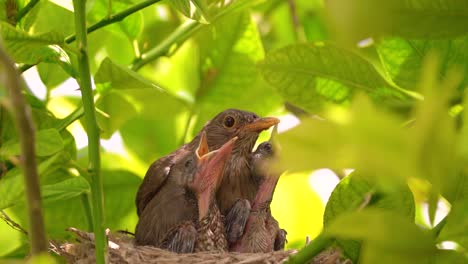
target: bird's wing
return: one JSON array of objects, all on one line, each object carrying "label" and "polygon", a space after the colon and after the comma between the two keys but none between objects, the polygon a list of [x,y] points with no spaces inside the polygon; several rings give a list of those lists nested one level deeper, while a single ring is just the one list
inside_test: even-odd
[{"label": "bird's wing", "polygon": [[152,164],[148,170],[137,192],[136,199],[137,215],[140,216],[146,206],[161,188],[165,183],[167,179],[174,161],[174,158],[177,153],[178,152],[174,152],[170,154],[159,159]]},{"label": "bird's wing", "polygon": [[160,246],[161,242],[174,227],[181,223],[188,221],[192,221],[198,217],[196,202],[195,198],[188,198],[184,188],[179,186],[169,178],[163,186],[150,201],[140,215],[139,218],[135,233],[136,243],[140,245],[147,245]]},{"label": "bird's wing", "polygon": [[249,201],[245,199],[240,199],[235,202],[233,206],[226,216],[225,221],[227,239],[229,243],[234,243],[242,237],[247,220],[250,214],[251,207]]}]

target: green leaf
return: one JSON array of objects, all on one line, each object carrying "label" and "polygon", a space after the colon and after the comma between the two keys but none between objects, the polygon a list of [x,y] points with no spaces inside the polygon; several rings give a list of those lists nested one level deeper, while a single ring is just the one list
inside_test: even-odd
[{"label": "green leaf", "polygon": [[182,118],[176,115],[168,115],[166,118],[150,119],[139,117],[129,120],[126,124],[121,127],[120,132],[126,148],[129,150],[146,164],[151,164],[154,160],[174,150],[180,145],[184,130],[178,129],[185,121],[185,116]]},{"label": "green leaf", "polygon": [[63,52],[59,46],[64,44],[62,35],[58,33],[52,32],[35,35],[30,35],[25,32],[19,30],[4,22],[0,22],[0,32],[5,42],[5,46],[8,53],[14,58],[16,62],[27,63],[32,64],[44,61],[49,62],[58,61],[63,54]]},{"label": "green leaf", "polygon": [[278,91],[287,101],[312,112],[322,109],[323,105],[327,102],[340,103],[349,102],[356,90],[363,91],[380,102],[391,101],[404,101],[405,97],[401,92],[387,83],[371,64],[357,54],[330,44],[297,44],[268,53],[265,60],[259,65],[265,80],[275,87]]},{"label": "green leaf", "polygon": [[192,19],[206,24],[209,23],[210,19],[207,12],[207,5],[206,0],[170,0],[169,2],[173,7],[179,11],[185,16]]},{"label": "green leaf", "polygon": [[339,169],[348,168],[354,168],[365,176],[368,175],[376,178],[382,185],[400,183],[408,177],[413,177],[418,174],[413,164],[414,158],[411,154],[408,133],[401,125],[403,121],[391,113],[377,110],[366,96],[356,97],[349,111],[336,107],[325,112],[323,116],[326,120],[320,120],[312,118],[304,118],[298,126],[277,136],[282,146],[282,155],[278,165],[285,169],[295,171],[325,168]]},{"label": "green leaf", "polygon": [[438,241],[454,241],[460,244],[464,248],[468,248],[468,233],[466,232],[468,229],[468,198],[464,198],[463,200],[456,201],[452,206],[450,213],[447,217],[447,221],[441,232],[439,236]]},{"label": "green leaf", "polygon": [[100,84],[109,83],[113,89],[120,89],[124,90],[131,89],[138,89],[149,88],[157,90],[162,93],[166,93],[161,88],[145,79],[139,75],[135,72],[130,70],[127,68],[114,63],[109,58],[105,58],[102,62],[95,76],[95,83]]},{"label": "green leaf", "polygon": [[281,100],[278,96],[262,79],[256,65],[265,55],[256,25],[248,13],[243,12],[221,18],[214,23],[206,27],[197,34],[196,40],[200,48],[200,60],[202,72],[202,79],[199,87],[195,95],[195,114],[197,118],[193,131],[198,131],[206,122],[218,113],[228,108],[235,108],[253,111],[260,115],[266,115],[280,107]]},{"label": "green leaf", "polygon": [[41,80],[48,89],[50,89],[54,88],[65,81],[66,80],[71,77],[62,69],[62,68],[55,64],[49,63],[41,63],[36,66]]},{"label": "green leaf", "polygon": [[141,182],[141,178],[134,174],[125,170],[102,170],[104,195],[106,198],[104,202],[105,216],[106,221],[105,226],[113,230],[134,230],[138,219],[136,213],[135,202],[136,192]]},{"label": "green leaf", "polygon": [[[129,41],[136,39],[141,32],[143,27],[143,16],[141,12],[137,12],[129,16],[124,19],[118,23],[111,24],[104,30],[108,30],[114,33],[123,34],[127,37]],[[99,21],[104,18],[108,17],[108,0],[96,0],[92,8],[89,12],[89,23],[93,24]],[[112,7],[112,13],[114,14],[123,10],[129,8],[130,5],[135,4],[131,1],[125,0],[114,0],[111,5]],[[93,34],[99,34],[98,32]]]},{"label": "green leaf", "polygon": [[[23,177],[19,168],[14,168],[9,171],[5,176],[0,179],[0,197],[3,197],[0,200],[0,209],[8,208],[22,201],[21,198],[24,192],[24,181]],[[69,157],[62,152],[60,152],[41,162],[38,167],[38,172],[41,178],[46,176],[55,167],[60,166],[67,161]]]},{"label": "green leaf", "polygon": [[354,43],[360,40],[370,37],[377,37],[381,35],[391,35],[404,37],[412,39],[448,38],[462,35],[468,33],[468,6],[464,0],[453,0],[449,1],[439,0],[428,0],[412,1],[398,0],[381,2],[369,0],[344,1],[336,0],[327,4],[327,12],[330,26],[340,38],[348,42]]},{"label": "green leaf", "polygon": [[99,98],[99,99],[96,103],[98,109],[101,110],[102,109],[105,115],[98,112],[97,119],[99,126],[102,131],[101,136],[106,139],[110,138],[115,131],[117,130],[129,120],[135,117],[138,113],[136,107],[127,99],[122,94],[112,91],[108,93]]},{"label": "green leaf", "polygon": [[[136,73],[128,69],[113,63],[110,59],[105,59],[95,76],[96,83],[101,84],[105,84],[105,87],[111,87],[110,90],[102,90],[104,96],[97,103],[97,108],[109,116],[104,118],[101,117],[98,119],[100,127],[104,130],[104,136],[110,136],[117,129],[127,121],[139,114],[153,118],[163,117],[174,113],[178,113],[186,108],[184,101],[160,88],[154,84],[148,81]],[[118,100],[121,105],[111,101]]]},{"label": "green leaf", "polygon": [[83,177],[79,176],[80,177],[75,177],[67,179],[63,181],[50,185],[45,185],[41,187],[41,195],[45,202],[68,199],[79,195],[85,192],[90,192],[90,187],[87,181]]},{"label": "green leaf", "polygon": [[[422,72],[420,87],[425,98],[423,102],[418,102],[414,110],[413,116],[416,121],[410,130],[411,140],[411,151],[415,156],[414,164],[420,172],[420,176],[428,180],[432,185],[431,195],[448,194],[447,199],[451,200],[452,192],[457,188],[458,170],[458,158],[456,154],[456,128],[455,119],[449,115],[449,105],[463,76],[460,72],[451,70],[443,80],[437,73],[440,66],[438,57],[433,54],[426,58]],[[435,197],[432,197],[430,212],[435,212]]]},{"label": "green leaf", "polygon": [[[424,59],[430,53],[436,53],[439,57],[440,66],[436,74],[441,79],[445,78],[451,69],[456,67],[465,72],[468,68],[468,37],[465,36],[454,39],[434,40],[414,40],[398,38],[387,38],[377,43],[376,47],[382,62],[386,70],[397,85],[413,90],[416,89],[420,81]],[[460,85],[460,90],[468,86],[468,77],[466,74]]]},{"label": "green leaf", "polygon": [[[352,174],[342,179],[338,185],[336,186],[329,199],[326,206],[324,216],[324,227],[326,231],[332,221],[344,213],[355,211],[362,207],[374,207],[387,210],[392,211],[401,216],[405,217],[409,220],[413,220],[415,215],[415,208],[413,196],[410,190],[406,185],[397,187],[387,190],[379,190],[377,186],[368,179],[354,171]],[[352,240],[338,240],[337,242],[347,256],[349,256],[355,263],[359,257],[360,242]]]},{"label": "green leaf", "polygon": [[32,11],[32,15],[30,14],[25,17],[25,23],[24,21],[25,30],[27,30],[31,33],[35,32],[40,33],[53,32],[57,32],[63,36],[67,36],[75,32],[74,17],[73,10],[65,8],[64,6],[58,5],[56,3],[60,3],[72,5],[70,1],[60,1],[56,0],[55,3],[53,1],[39,1],[36,5]]},{"label": "green leaf", "polygon": [[369,208],[361,211],[349,213],[345,213],[334,219],[326,229],[325,234],[344,239],[348,239],[359,240],[363,242],[360,258],[360,263],[376,263],[377,251],[380,258],[378,263],[395,263],[390,260],[396,260],[400,263],[427,263],[428,258],[435,252],[435,244],[430,233],[423,230],[406,217],[401,216],[393,212],[374,208]]},{"label": "green leaf", "polygon": [[[64,148],[64,143],[61,136],[56,129],[44,129],[38,131],[36,135],[36,156],[41,157],[49,156],[54,154],[60,151]],[[17,138],[4,143],[0,151],[0,155],[8,157],[8,156],[21,155],[20,145]]]}]

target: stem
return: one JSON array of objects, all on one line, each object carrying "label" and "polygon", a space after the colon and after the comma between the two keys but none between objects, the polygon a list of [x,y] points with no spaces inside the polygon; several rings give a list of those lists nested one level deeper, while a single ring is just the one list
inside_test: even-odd
[{"label": "stem", "polygon": [[[96,30],[116,22],[118,22],[122,20],[128,16],[140,10],[160,1],[162,0],[147,0],[130,7],[129,8],[117,13],[114,15],[107,16],[96,23],[87,28],[86,31],[87,33],[91,33],[95,31]],[[77,35],[76,34],[70,36],[65,39],[65,43],[69,44],[76,40]]]},{"label": "stem", "polygon": [[71,113],[66,117],[62,119],[61,120],[56,127],[57,130],[61,131],[66,128],[75,121],[82,117],[84,113],[84,111],[83,106],[79,106]]},{"label": "stem", "polygon": [[22,91],[23,83],[16,68],[14,63],[8,56],[4,50],[2,45],[0,45],[0,54],[1,74],[5,82],[4,86],[8,88],[11,101],[12,109],[18,131],[21,146],[23,173],[25,184],[28,214],[30,230],[31,250],[32,255],[37,255],[43,252],[47,252],[47,242],[45,233],[43,216],[42,211],[42,204],[40,192],[40,186],[35,155],[35,129],[33,124],[31,111],[29,107],[26,103]]},{"label": "stem", "polygon": [[104,264],[107,249],[104,228],[103,198],[102,181],[100,171],[100,139],[99,130],[96,119],[94,101],[92,89],[88,55],[87,52],[87,42],[86,23],[85,10],[86,0],[73,0],[77,46],[79,50],[77,57],[78,57],[79,83],[82,94],[82,98],[84,113],[84,120],[86,124],[88,140],[88,173],[90,177],[91,192],[93,207],[93,222],[95,238],[96,252],[96,263]]},{"label": "stem", "polygon": [[136,71],[145,65],[161,56],[168,54],[172,46],[177,45],[176,49],[189,38],[196,31],[205,25],[193,20],[190,20],[185,23],[181,25],[170,35],[165,39],[158,45],[146,53],[142,54],[143,55],[135,60],[130,67],[132,70]]},{"label": "stem", "polygon": [[20,21],[39,1],[40,0],[31,0],[28,4],[17,13],[16,18],[15,16],[16,23]]},{"label": "stem", "polygon": [[324,236],[323,233],[322,233],[308,245],[306,246],[296,254],[291,256],[290,257],[288,261],[285,263],[290,264],[298,264],[311,263],[312,259],[321,252],[332,244],[333,240],[332,238]]},{"label": "stem", "polygon": [[80,195],[81,201],[86,218],[88,231],[93,232],[94,232],[94,228],[93,221],[91,206],[90,207],[91,201],[90,196],[88,193],[84,193]]}]

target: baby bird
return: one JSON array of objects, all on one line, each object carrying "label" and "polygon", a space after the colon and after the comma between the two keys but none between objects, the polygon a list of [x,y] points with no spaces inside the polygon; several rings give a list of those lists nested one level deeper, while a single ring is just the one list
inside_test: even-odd
[{"label": "baby bird", "polygon": [[[167,228],[167,232],[161,235],[162,239],[154,246],[156,246],[180,253],[188,253],[202,251],[224,251],[228,249],[225,233],[223,220],[216,203],[216,192],[219,187],[222,180],[223,172],[226,161],[230,158],[232,150],[237,139],[236,137],[230,140],[215,151],[209,151],[206,134],[203,132],[201,136],[199,145],[195,151],[187,154],[173,165],[173,171],[179,173],[170,178],[179,186],[183,186],[182,190],[185,194],[174,196],[173,206],[174,211],[185,212],[185,218],[182,218],[171,227]],[[136,239],[147,238],[151,241],[151,233],[140,234]],[[153,216],[150,221],[161,221],[160,217]],[[145,224],[145,218],[140,220],[139,224]],[[137,241],[137,244],[141,244],[145,241]],[[169,211],[167,215],[172,215]],[[137,225],[137,233],[139,228]]]},{"label": "baby bird", "polygon": [[268,168],[269,162],[274,156],[273,147],[271,142],[262,142],[252,155],[251,166],[252,174],[259,183],[259,187],[255,197],[251,206],[250,215],[249,215],[241,237],[236,241],[230,244],[230,250],[233,251],[246,253],[248,252],[252,253],[269,252],[283,249],[286,241],[286,230],[280,229],[278,223],[271,214],[270,207],[271,200],[278,180],[281,173],[275,172]]}]

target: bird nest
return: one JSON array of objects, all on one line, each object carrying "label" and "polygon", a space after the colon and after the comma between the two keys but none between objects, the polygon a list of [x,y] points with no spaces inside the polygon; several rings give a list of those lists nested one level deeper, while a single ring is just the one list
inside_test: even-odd
[{"label": "bird nest", "polygon": [[[130,264],[135,263],[176,263],[180,264],[189,263],[242,263],[246,264],[255,263],[284,263],[290,255],[297,252],[293,250],[283,251],[278,251],[266,253],[247,253],[225,252],[203,252],[187,254],[179,254],[167,251],[162,249],[149,246],[136,246],[133,242],[133,238],[124,234],[107,232],[108,242],[108,253],[109,263],[126,263]],[[94,234],[82,231],[75,228],[69,228],[68,230],[76,235],[78,241],[74,243],[54,243],[55,247],[53,251],[62,256],[69,262],[82,264],[95,263]]]},{"label": "bird nest", "polygon": [[[215,263],[230,263],[255,264],[260,263],[284,263],[289,257],[297,252],[296,250],[278,251],[263,253],[212,252],[202,252],[187,254],[179,254],[158,248],[147,246],[136,246],[133,242],[133,237],[122,233],[111,233],[106,229],[108,241],[108,263],[123,263],[127,264],[140,263],[176,263],[180,264],[189,263],[202,263],[206,264]],[[67,229],[77,237],[77,241],[73,243],[67,242],[63,243],[51,242],[51,251],[63,257],[70,263],[84,264],[95,263],[95,257],[94,234],[73,228]],[[335,249],[330,249],[321,253],[310,262],[312,264],[319,264],[352,263],[349,261],[342,262],[342,257],[340,252]]]}]

